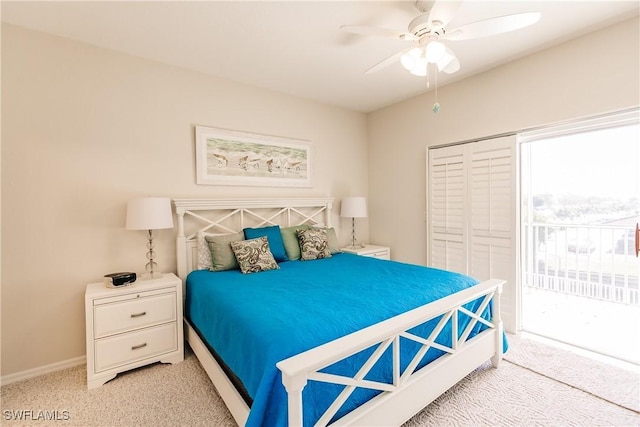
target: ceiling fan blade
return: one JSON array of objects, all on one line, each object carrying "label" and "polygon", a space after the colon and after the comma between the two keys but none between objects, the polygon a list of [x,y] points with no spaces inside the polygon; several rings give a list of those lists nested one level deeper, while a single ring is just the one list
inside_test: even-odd
[{"label": "ceiling fan blade", "polygon": [[386,67],[399,60],[401,56],[415,47],[409,47],[411,48],[404,49],[388,57],[366,70],[365,74],[369,74],[374,73]]},{"label": "ceiling fan blade", "polygon": [[456,72],[460,69],[460,63],[458,59],[454,53],[448,48],[446,48],[446,52],[444,57],[436,63],[439,71],[449,74],[452,74]]},{"label": "ceiling fan blade", "polygon": [[446,26],[455,16],[463,1],[441,0],[435,2],[433,6],[429,15],[429,26],[431,27],[434,21],[438,21],[442,27]]},{"label": "ceiling fan blade", "polygon": [[355,34],[368,36],[383,37],[401,40],[407,40],[414,41],[418,38],[412,34],[405,32],[397,30],[382,28],[363,26],[348,25],[344,25],[339,28],[343,31]]},{"label": "ceiling fan blade", "polygon": [[538,12],[528,12],[487,19],[475,22],[447,31],[444,38],[448,40],[465,40],[489,36],[516,30],[529,26],[537,22],[540,18],[541,14]]}]

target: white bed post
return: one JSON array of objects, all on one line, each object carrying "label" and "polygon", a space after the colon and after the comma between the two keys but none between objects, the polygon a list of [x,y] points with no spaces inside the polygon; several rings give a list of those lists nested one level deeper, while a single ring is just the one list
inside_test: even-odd
[{"label": "white bed post", "polygon": [[288,397],[288,423],[289,427],[303,427],[303,410],[302,391],[307,383],[306,373],[300,374],[296,376],[291,376],[282,372],[282,381],[286,389]]},{"label": "white bed post", "polygon": [[326,205],[325,218],[326,227],[331,227],[332,225],[331,216],[332,206],[332,202],[328,202]]},{"label": "white bed post", "polygon": [[502,291],[502,284],[500,284],[495,291],[493,295],[493,318],[496,329],[495,348],[495,354],[491,358],[491,362],[494,368],[498,368],[502,359],[503,353],[503,337],[504,333],[503,323],[501,319],[501,306],[500,299]]}]

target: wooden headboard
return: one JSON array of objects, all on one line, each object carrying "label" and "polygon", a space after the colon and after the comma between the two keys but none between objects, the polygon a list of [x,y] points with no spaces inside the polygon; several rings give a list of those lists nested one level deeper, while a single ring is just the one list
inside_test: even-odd
[{"label": "wooden headboard", "polygon": [[197,258],[197,233],[201,231],[213,234],[223,234],[239,232],[248,227],[257,227],[273,225],[279,225],[283,227],[305,224],[331,226],[331,211],[334,198],[260,198],[242,199],[173,199],[178,221],[178,231],[176,244],[177,250],[177,268],[178,276],[185,282],[187,275],[196,268]]}]

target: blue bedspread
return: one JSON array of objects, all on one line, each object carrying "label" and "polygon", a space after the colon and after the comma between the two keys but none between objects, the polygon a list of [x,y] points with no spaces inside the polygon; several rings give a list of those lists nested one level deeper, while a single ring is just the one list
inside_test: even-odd
[{"label": "blue bedspread", "polygon": [[[194,271],[187,278],[185,315],[226,363],[242,381],[253,401],[247,426],[287,426],[287,397],[276,362],[476,284],[476,280],[464,275],[413,265],[346,254],[337,254],[330,258],[312,261],[291,261],[279,263],[281,269],[245,275],[238,270],[220,272]],[[342,387],[310,381],[303,391],[305,425],[312,425],[319,418]],[[370,390],[358,389],[337,416],[342,416],[376,393]],[[326,369],[327,372],[354,374],[358,364],[351,360]],[[407,366],[417,346],[402,344],[401,366]],[[389,370],[380,364],[380,368],[373,370],[367,379],[381,379],[389,376]],[[441,355],[439,350],[431,349],[425,357],[423,365]],[[363,358],[372,352],[366,351],[351,358]],[[439,341],[446,345],[450,344],[445,334]],[[433,329],[435,319],[423,328]],[[468,320],[460,319],[460,331]],[[474,334],[481,330],[479,323]]]}]

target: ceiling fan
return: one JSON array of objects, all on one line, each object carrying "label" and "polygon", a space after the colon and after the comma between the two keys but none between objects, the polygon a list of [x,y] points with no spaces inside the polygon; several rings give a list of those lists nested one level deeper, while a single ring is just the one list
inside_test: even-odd
[{"label": "ceiling fan", "polygon": [[387,37],[402,40],[413,41],[414,45],[404,49],[384,59],[367,70],[367,74],[378,71],[399,60],[405,69],[418,76],[428,76],[428,64],[435,64],[438,71],[450,74],[457,72],[460,68],[460,63],[454,52],[441,42],[445,40],[455,41],[472,39],[494,35],[519,29],[536,23],[542,15],[538,12],[527,12],[491,18],[474,22],[455,28],[449,28],[449,24],[455,16],[463,1],[435,0],[416,0],[416,6],[420,14],[409,23],[407,32],[389,29],[364,26],[346,25],[340,26],[341,30],[355,34]]}]

